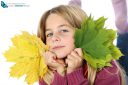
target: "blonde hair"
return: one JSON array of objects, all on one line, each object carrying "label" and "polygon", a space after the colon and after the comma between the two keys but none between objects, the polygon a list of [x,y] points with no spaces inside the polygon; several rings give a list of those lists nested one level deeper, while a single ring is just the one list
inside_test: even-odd
[{"label": "blonde hair", "polygon": [[[45,12],[43,16],[41,18],[38,29],[37,36],[45,43],[46,43],[45,34],[45,29],[46,21],[49,15],[51,14],[55,14],[59,15],[65,19],[73,28],[80,28],[82,21],[87,19],[87,16],[85,12],[80,8],[76,6],[70,5],[71,6],[67,5],[61,5],[59,6],[58,6],[49,10]],[[90,85],[93,85],[94,83],[97,70],[97,69],[92,68],[90,65],[86,65],[88,66],[88,79],[90,83]],[[43,78],[44,80],[48,85],[50,85],[50,82],[51,84],[53,78],[54,78],[53,74],[50,70],[50,68],[48,72]],[[124,85],[123,83],[122,85]]]},{"label": "blonde hair", "polygon": [[119,63],[115,61],[115,63],[119,71],[121,78],[121,85],[127,85],[126,82],[126,78],[125,80],[126,76],[125,74],[126,74],[123,68]]}]

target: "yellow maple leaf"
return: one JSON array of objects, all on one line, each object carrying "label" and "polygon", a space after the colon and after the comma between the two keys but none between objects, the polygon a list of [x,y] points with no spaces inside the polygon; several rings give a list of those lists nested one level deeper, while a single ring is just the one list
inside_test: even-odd
[{"label": "yellow maple leaf", "polygon": [[35,82],[39,80],[39,77],[43,77],[47,71],[47,66],[44,61],[44,59],[42,53],[46,51],[47,49],[48,51],[48,46],[47,46],[41,41],[42,40],[35,35],[33,33],[32,35],[25,31],[23,31],[21,35],[16,35],[11,39],[13,43],[12,47],[11,45],[10,48],[6,51],[5,51],[4,55],[8,62],[14,62],[15,64],[11,67],[10,72],[10,76],[13,77],[20,78],[21,76],[26,75],[25,81],[29,84],[33,84]]}]

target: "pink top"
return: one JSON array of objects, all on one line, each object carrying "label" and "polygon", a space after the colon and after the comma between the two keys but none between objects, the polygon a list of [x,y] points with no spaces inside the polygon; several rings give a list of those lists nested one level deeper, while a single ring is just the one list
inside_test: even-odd
[{"label": "pink top", "polygon": [[[121,83],[119,71],[117,67],[113,61],[112,63],[112,67],[106,67],[104,68],[98,72],[97,72],[95,80],[94,85],[121,85]],[[71,73],[66,75],[66,76],[63,77],[56,72],[55,71],[54,75],[55,76],[53,81],[51,84],[52,85],[89,85],[89,83],[87,79],[87,78],[84,77],[84,71],[83,69],[85,68],[80,68],[75,71]],[[39,83],[39,85],[48,85],[42,80],[40,80]]]}]

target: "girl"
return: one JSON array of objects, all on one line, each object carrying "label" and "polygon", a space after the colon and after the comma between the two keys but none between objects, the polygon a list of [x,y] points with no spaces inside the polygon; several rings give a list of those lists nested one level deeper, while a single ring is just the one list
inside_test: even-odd
[{"label": "girl", "polygon": [[44,75],[43,79],[40,79],[39,84],[42,85],[125,85],[123,80],[124,80],[122,71],[121,70],[114,60],[111,62],[112,66],[113,67],[104,67],[102,70],[94,69],[83,59],[83,56],[81,48],[75,48],[74,41],[74,32],[76,28],[80,28],[82,21],[87,18],[87,16],[85,12],[83,10],[76,6],[72,6],[60,5],[60,6],[53,8],[47,11],[42,17],[40,21],[38,32],[38,37],[40,37],[44,43],[46,43],[49,47],[49,51],[48,51],[44,54],[46,63],[49,69],[49,70],[45,76]]}]

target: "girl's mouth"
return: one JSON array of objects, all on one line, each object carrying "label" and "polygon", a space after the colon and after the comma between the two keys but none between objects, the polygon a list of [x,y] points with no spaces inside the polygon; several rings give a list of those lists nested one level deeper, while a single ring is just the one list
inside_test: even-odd
[{"label": "girl's mouth", "polygon": [[62,48],[66,46],[56,46],[52,48],[54,49],[53,50],[61,49]]}]

